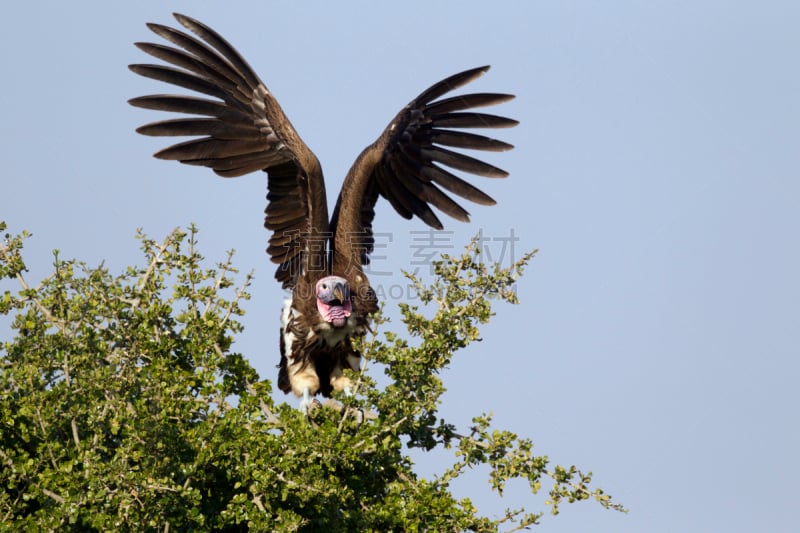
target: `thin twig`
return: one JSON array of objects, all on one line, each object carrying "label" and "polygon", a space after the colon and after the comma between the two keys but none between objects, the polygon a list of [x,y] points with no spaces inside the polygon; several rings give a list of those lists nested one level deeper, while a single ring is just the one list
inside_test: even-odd
[{"label": "thin twig", "polygon": [[[258,397],[259,405],[261,411],[266,420],[267,423],[274,424],[280,424],[280,420],[269,408],[262,398]],[[247,381],[246,386],[249,393],[254,396],[258,396],[257,395],[255,388]]]},{"label": "thin twig", "polygon": [[147,269],[140,279],[137,289],[142,290],[158,264],[161,260],[162,256],[167,249],[174,241],[174,236],[181,230],[177,226],[165,239],[163,243],[159,246],[159,250],[154,256]]},{"label": "thin twig", "polygon": [[60,504],[64,504],[65,503],[65,499],[61,496],[52,491],[48,490],[50,489],[43,488],[42,493],[54,500]]}]

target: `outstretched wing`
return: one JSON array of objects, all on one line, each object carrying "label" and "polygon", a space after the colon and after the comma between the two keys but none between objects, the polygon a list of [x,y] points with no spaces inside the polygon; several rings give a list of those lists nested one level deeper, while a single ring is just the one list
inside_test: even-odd
[{"label": "outstretched wing", "polygon": [[460,130],[464,128],[503,128],[518,125],[516,120],[473,111],[474,108],[502,103],[511,99],[514,95],[491,93],[475,93],[439,99],[444,95],[478,78],[488,70],[488,65],[453,75],[433,85],[408,104],[394,119],[376,142],[364,150],[354,164],[345,180],[334,211],[332,225],[335,235],[335,255],[334,272],[356,261],[365,264],[374,244],[372,224],[377,196],[385,197],[400,215],[408,219],[416,216],[435,229],[442,229],[443,225],[430,206],[458,220],[469,221],[469,213],[445,191],[481,205],[491,205],[495,203],[491,197],[445,168],[493,178],[506,177],[507,172],[472,157],[445,147],[491,151],[511,150],[512,145],[495,139]]},{"label": "outstretched wing", "polygon": [[175,14],[175,19],[199,38],[173,28],[153,23],[147,24],[151,30],[174,46],[149,43],[135,43],[141,50],[172,65],[134,64],[129,67],[134,73],[194,91],[214,98],[180,95],[153,95],[130,99],[129,104],[142,108],[196,115],[190,118],[177,118],[147,124],[137,129],[140,134],[155,136],[187,136],[193,138],[158,151],[154,157],[209,167],[222,177],[236,177],[262,169],[268,173],[268,202],[265,212],[265,227],[272,232],[267,251],[273,262],[279,264],[275,277],[286,287],[293,287],[298,274],[310,267],[325,270],[325,243],[329,234],[328,216],[323,177],[318,160],[300,138],[275,99],[245,60],[223,37],[207,26],[187,16]]}]

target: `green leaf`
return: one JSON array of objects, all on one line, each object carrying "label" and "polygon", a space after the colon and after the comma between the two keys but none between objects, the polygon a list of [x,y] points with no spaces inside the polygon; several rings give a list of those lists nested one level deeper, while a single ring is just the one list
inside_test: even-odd
[{"label": "green leaf", "polygon": [[[526,480],[534,494],[546,483],[549,509],[558,514],[561,503],[594,500],[607,509],[623,509],[576,467],[549,466],[548,456],[534,455],[532,442],[493,426],[490,415],[477,415],[464,435],[438,413],[446,386],[442,371],[455,363],[461,349],[480,338],[480,327],[491,319],[494,302],[516,302],[515,286],[532,253],[508,268],[481,263],[475,241],[459,256],[444,256],[433,264],[435,276],[429,283],[407,273],[421,305],[399,305],[406,332],[383,331],[388,321],[379,314],[374,317],[374,333],[354,342],[367,363],[361,373],[351,373],[358,395],[333,401],[305,416],[292,404],[273,402],[271,380],[261,380],[245,355],[229,350],[241,328],[252,275],[239,276],[231,252],[209,269],[197,248],[197,227],[175,230],[159,243],[137,232],[144,261],[117,274],[54,254],[53,273],[39,283],[27,282],[22,254],[25,235],[6,235],[0,247],[0,311],[15,314],[0,350],[0,480],[0,517],[24,530],[55,530],[67,523],[75,530],[153,529],[187,530],[462,531],[495,531],[501,527],[522,528],[537,523],[543,512],[508,511],[505,517],[484,517],[469,499],[456,499],[448,487],[456,478],[488,471],[490,484],[501,495],[513,478]],[[408,447],[442,453],[441,473],[431,481],[416,474]]]}]

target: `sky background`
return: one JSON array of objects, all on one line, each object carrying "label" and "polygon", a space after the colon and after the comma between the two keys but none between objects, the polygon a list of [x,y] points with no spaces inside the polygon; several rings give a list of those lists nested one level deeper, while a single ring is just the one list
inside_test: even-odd
[{"label": "sky background", "polygon": [[[792,1],[541,1],[525,2],[305,2],[15,2],[5,7],[0,43],[2,118],[0,122],[0,216],[14,233],[25,228],[34,234],[25,247],[31,282],[50,272],[51,250],[117,271],[141,261],[135,228],[161,240],[173,227],[199,224],[201,251],[211,265],[236,248],[236,266],[257,272],[237,349],[248,356],[264,378],[275,378],[279,311],[283,296],[264,253],[268,233],[262,227],[266,185],[262,175],[224,181],[210,171],[151,158],[165,141],[135,135],[134,127],[166,116],[127,106],[130,97],[173,90],[128,72],[127,64],[152,61],[131,43],[157,40],[144,22],[175,24],[169,13],[180,10],[215,27],[239,49],[267,84],[325,169],[331,203],[350,164],[403,105],[435,81],[466,68],[491,63],[492,70],[468,89],[515,93],[518,99],[491,110],[522,121],[519,127],[497,133],[517,149],[486,158],[512,174],[505,180],[472,179],[499,202],[495,207],[469,206],[471,225],[444,219],[443,251],[456,252],[479,230],[488,239],[485,250],[505,264],[533,247],[541,250],[518,285],[520,306],[497,305],[494,321],[483,329],[483,341],[456,355],[446,379],[442,416],[466,429],[472,416],[493,411],[497,426],[534,439],[536,453],[594,472],[594,481],[631,510],[624,516],[589,502],[563,508],[559,517],[544,516],[540,530],[554,532],[797,532],[797,481],[800,477],[800,386],[800,241],[800,3]],[[422,268],[426,226],[401,219],[383,203],[374,223],[385,242],[372,284],[402,292],[401,268]],[[454,488],[490,516],[527,503],[536,510],[544,498],[530,496],[523,484],[512,484],[502,500],[491,493],[480,470]],[[421,474],[431,475],[442,457],[416,457]],[[388,297],[389,316],[396,316],[396,298]]]}]

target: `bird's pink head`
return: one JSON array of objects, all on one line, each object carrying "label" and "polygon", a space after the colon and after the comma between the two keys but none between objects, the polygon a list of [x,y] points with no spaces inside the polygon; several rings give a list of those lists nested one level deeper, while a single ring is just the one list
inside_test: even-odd
[{"label": "bird's pink head", "polygon": [[329,276],[319,280],[316,285],[316,291],[317,307],[320,314],[325,321],[338,328],[344,326],[352,312],[352,302],[350,298],[350,292],[348,283],[344,278],[337,276]]}]

